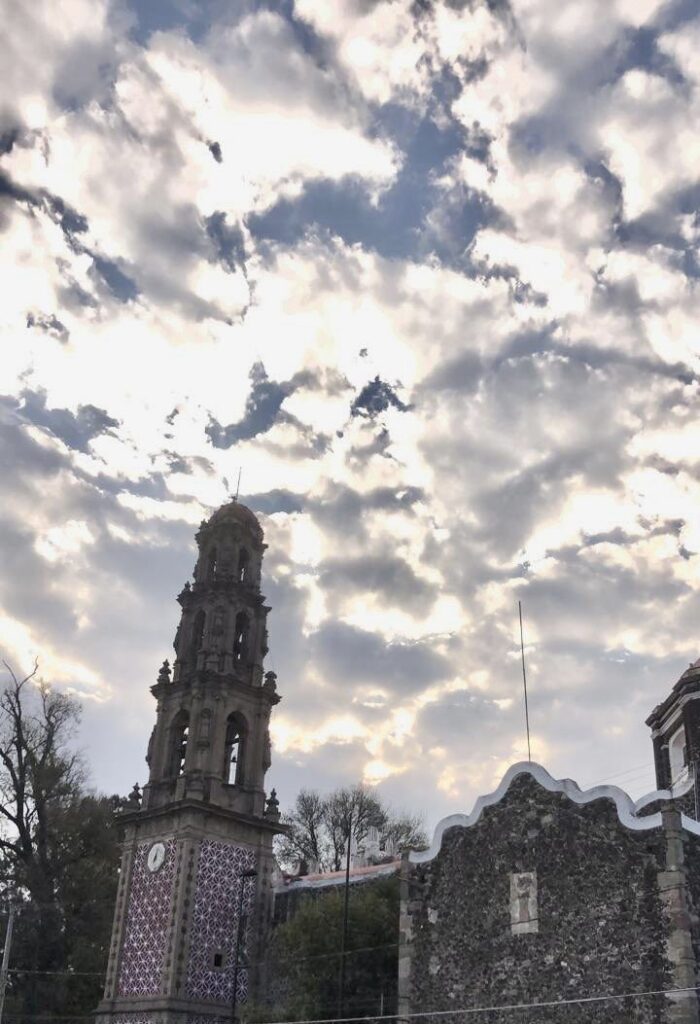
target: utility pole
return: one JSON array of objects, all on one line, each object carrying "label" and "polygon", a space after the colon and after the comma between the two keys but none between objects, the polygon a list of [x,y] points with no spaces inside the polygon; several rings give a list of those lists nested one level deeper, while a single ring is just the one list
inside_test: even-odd
[{"label": "utility pole", "polygon": [[345,960],[347,943],[348,927],[350,862],[351,856],[351,844],[353,825],[352,814],[351,810],[348,828],[346,846],[346,864],[342,940],[340,956],[340,969],[337,1018],[342,1020],[344,1009],[345,971]]},{"label": "utility pole", "polygon": [[9,914],[7,926],[1,967],[0,968],[0,1024],[2,1024],[2,1017],[8,977],[9,961],[15,913],[15,902],[11,898],[9,906]]},{"label": "utility pole", "polygon": [[231,1024],[237,1024],[237,995],[241,950],[245,937],[245,923],[243,913],[243,905],[246,881],[257,877],[258,872],[254,868],[242,873],[238,876],[239,884],[239,890],[236,943],[234,954],[231,1005]]},{"label": "utility pole", "polygon": [[520,599],[518,602],[520,629],[520,638],[521,650],[522,670],[524,694],[524,700],[526,727],[528,758],[528,762],[531,762],[530,730],[529,719],[528,699],[525,660],[524,640],[523,631],[522,605]]}]

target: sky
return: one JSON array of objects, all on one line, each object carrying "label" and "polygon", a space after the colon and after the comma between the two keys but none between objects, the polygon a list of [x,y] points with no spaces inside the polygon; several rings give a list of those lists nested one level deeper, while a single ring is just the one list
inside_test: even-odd
[{"label": "sky", "polygon": [[193,569],[196,526],[241,483],[241,500],[257,512],[267,537],[263,590],[272,608],[267,668],[277,671],[283,701],[274,711],[272,772],[284,810],[302,785],[326,788],[363,779],[395,807],[423,813],[429,825],[494,788],[510,763],[526,757],[517,603],[523,602],[533,759],[585,786],[612,779],[636,795],[653,787],[652,754],[645,718],[700,651],[700,17],[695,0],[239,0],[61,0],[4,0],[0,119],[1,345],[0,651],[21,672],[38,656],[43,678],[82,697],[80,738],[95,786],[122,794],[146,778],[145,750],[155,711],[149,689],[172,645],[179,610],[174,598]]}]

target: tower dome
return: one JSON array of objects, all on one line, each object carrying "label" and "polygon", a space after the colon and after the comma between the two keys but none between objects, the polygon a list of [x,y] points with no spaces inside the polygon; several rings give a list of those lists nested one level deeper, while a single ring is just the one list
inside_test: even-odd
[{"label": "tower dome", "polygon": [[263,532],[259,522],[257,518],[251,509],[235,500],[231,501],[221,506],[208,520],[207,525],[211,527],[226,523],[238,523],[245,526],[253,532],[261,536]]}]

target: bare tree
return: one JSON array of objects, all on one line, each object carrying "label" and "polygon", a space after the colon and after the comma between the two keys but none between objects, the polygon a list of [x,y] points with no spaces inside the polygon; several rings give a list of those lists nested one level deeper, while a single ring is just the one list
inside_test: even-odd
[{"label": "bare tree", "polygon": [[425,845],[426,839],[420,817],[407,814],[397,814],[384,805],[375,791],[361,784],[337,789],[324,798],[315,790],[302,790],[298,795],[291,812],[282,819],[289,826],[289,835],[280,839],[277,846],[277,853],[282,863],[289,867],[295,864],[309,867],[313,862],[322,870],[341,870],[348,837],[359,845],[366,837],[371,826],[377,829],[381,847],[396,851],[405,846],[421,847]]},{"label": "bare tree", "polygon": [[54,901],[59,867],[53,856],[50,821],[52,811],[75,796],[83,780],[83,771],[79,756],[68,748],[68,741],[72,738],[80,716],[80,706],[70,696],[52,689],[43,682],[34,683],[38,668],[38,662],[31,673],[20,679],[7,663],[3,662],[11,680],[0,697],[0,818],[3,824],[0,845],[6,870],[5,878],[16,886],[26,889],[32,898],[45,904]]},{"label": "bare tree", "polygon": [[10,679],[0,697],[0,895],[6,896],[11,888],[20,905],[12,957],[20,972],[12,980],[7,1002],[11,1016],[31,1022],[39,1010],[46,1014],[85,1013],[98,997],[93,977],[72,977],[72,972],[102,970],[108,944],[109,924],[116,880],[117,850],[115,831],[111,826],[115,801],[85,793],[83,765],[72,744],[81,712],[77,700],[37,680],[38,665],[21,679],[4,663]]},{"label": "bare tree", "polygon": [[330,837],[333,851],[333,870],[340,870],[342,863],[342,857],[348,843],[354,839],[358,844],[365,838],[370,827],[375,826],[379,831],[386,822],[387,814],[375,793],[360,783],[350,788],[340,788],[330,795],[325,802],[324,813],[324,821]]},{"label": "bare tree", "polygon": [[288,836],[281,837],[278,851],[281,859],[287,862],[296,861],[305,865],[306,869],[314,870],[320,868],[327,859],[327,839],[324,833],[324,801],[316,791],[302,789],[297,796],[292,812],[283,819],[289,828]]}]

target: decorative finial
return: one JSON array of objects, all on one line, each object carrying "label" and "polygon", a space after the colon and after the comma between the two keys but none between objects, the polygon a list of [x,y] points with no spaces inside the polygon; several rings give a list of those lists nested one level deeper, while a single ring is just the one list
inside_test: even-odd
[{"label": "decorative finial", "polygon": [[140,810],[142,798],[141,791],[138,783],[135,783],[131,792],[126,802],[126,808],[129,810]]},{"label": "decorative finial", "polygon": [[267,800],[265,810],[265,817],[274,818],[279,818],[279,801],[277,798],[276,790],[273,788],[268,799]]}]

